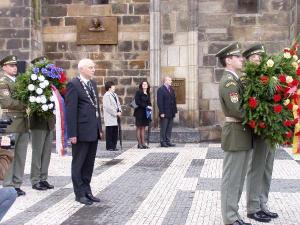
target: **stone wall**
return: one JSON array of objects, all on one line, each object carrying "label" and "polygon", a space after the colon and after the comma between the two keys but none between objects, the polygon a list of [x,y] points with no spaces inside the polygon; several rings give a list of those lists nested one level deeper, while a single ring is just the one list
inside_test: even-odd
[{"label": "stone wall", "polygon": [[0,3],[0,57],[1,59],[9,54],[13,54],[18,56],[20,60],[26,60],[30,59],[30,27],[31,29],[30,21],[30,17],[31,9],[30,0],[1,0]]},{"label": "stone wall", "polygon": [[[113,80],[117,86],[116,92],[120,97],[124,116],[123,123],[129,125],[133,125],[134,121],[132,115],[132,111],[128,106],[136,90],[138,85],[142,80],[149,79],[149,0],[112,0],[107,4],[94,4],[95,1],[65,0],[48,0],[43,3],[42,8],[43,28],[42,35],[44,43],[44,52],[47,57],[66,70],[68,77],[72,77],[77,75],[77,64],[79,59],[87,57],[93,59],[96,63],[96,80],[101,94],[100,99],[104,92],[104,82],[108,80]],[[118,45],[76,45],[76,19],[87,16],[117,16],[118,20]]]}]

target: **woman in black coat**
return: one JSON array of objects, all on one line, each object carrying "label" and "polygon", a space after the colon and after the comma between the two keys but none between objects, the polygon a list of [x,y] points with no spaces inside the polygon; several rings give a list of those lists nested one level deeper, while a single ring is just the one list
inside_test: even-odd
[{"label": "woman in black coat", "polygon": [[147,125],[148,127],[151,120],[151,117],[149,117],[149,113],[152,109],[151,105],[150,90],[150,86],[148,82],[147,81],[143,81],[139,86],[139,90],[136,92],[135,97],[135,102],[138,107],[134,110],[134,116],[136,119],[136,128],[138,144],[138,148],[143,149],[149,148],[145,143],[145,128]]}]

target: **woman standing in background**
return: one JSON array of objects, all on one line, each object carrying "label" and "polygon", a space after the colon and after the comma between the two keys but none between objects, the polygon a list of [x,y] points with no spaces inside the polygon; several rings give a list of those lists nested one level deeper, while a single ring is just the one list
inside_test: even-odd
[{"label": "woman standing in background", "polygon": [[138,144],[138,148],[140,149],[144,149],[149,148],[145,143],[145,128],[147,125],[148,127],[151,120],[151,117],[149,117],[149,113],[146,113],[152,110],[151,104],[150,91],[150,86],[148,82],[147,81],[143,81],[139,86],[139,91],[138,89],[135,95],[135,102],[138,107],[134,110],[134,116],[136,119],[136,129]]}]

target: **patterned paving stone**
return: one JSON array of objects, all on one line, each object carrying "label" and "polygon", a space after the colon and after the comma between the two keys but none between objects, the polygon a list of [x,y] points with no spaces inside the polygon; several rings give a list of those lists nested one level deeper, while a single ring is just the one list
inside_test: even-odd
[{"label": "patterned paving stone", "polygon": [[[124,144],[124,150],[116,152],[108,152],[104,149],[106,145],[101,141],[97,154],[92,182],[92,190],[94,194],[101,198],[101,203],[85,206],[74,201],[74,196],[70,177],[71,163],[71,156],[61,157],[55,154],[52,155],[49,171],[49,181],[55,185],[55,189],[42,192],[32,189],[29,179],[31,155],[31,151],[29,146],[26,163],[24,183],[22,187],[27,192],[26,196],[18,198],[1,223],[7,225],[57,225],[61,224],[88,225],[98,224],[103,225],[188,225],[223,225],[220,210],[220,186],[222,171],[223,152],[219,143],[179,144],[173,148],[160,148],[157,143],[150,143],[150,149],[137,149],[134,142]],[[274,225],[300,225],[300,216],[299,212],[300,204],[300,155],[293,155],[290,148],[276,150],[273,177],[268,205],[271,210],[279,213],[280,217],[267,224]],[[246,218],[245,195],[244,189],[240,204],[240,213],[246,221],[256,225],[262,224]]]}]

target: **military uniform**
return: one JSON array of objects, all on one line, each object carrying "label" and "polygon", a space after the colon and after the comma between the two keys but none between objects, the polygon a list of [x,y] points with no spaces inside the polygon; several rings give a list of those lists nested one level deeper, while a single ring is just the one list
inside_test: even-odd
[{"label": "military uniform", "polygon": [[[276,213],[269,212],[267,205],[268,197],[272,176],[273,167],[275,156],[275,150],[270,147],[266,140],[259,136],[253,134],[253,149],[250,160],[249,167],[247,174],[246,186],[247,194],[247,214],[254,214],[260,211],[265,212],[266,216],[270,218],[260,218],[260,220],[267,221],[271,221],[269,219],[279,217]],[[247,59],[251,56],[255,54],[260,54],[265,53],[264,45],[259,44],[251,47],[243,52],[243,56]]]},{"label": "military uniform", "polygon": [[[2,112],[2,118],[11,118],[13,122],[7,127],[6,132],[15,134],[15,138],[14,159],[7,173],[2,186],[11,186],[19,189],[22,183],[24,173],[24,169],[28,144],[29,137],[28,128],[28,118],[26,112],[26,108],[24,104],[20,101],[13,98],[12,94],[14,90],[14,82],[13,77],[11,77],[3,71],[1,71],[0,76],[0,104]],[[16,64],[17,60],[15,56],[9,56],[0,61],[1,66],[8,64]],[[21,191],[17,193],[20,195],[20,192],[25,193]]]},{"label": "military uniform", "polygon": [[[252,137],[250,128],[242,126],[242,121],[245,114],[241,104],[243,93],[243,86],[238,76],[235,71],[225,69],[219,85],[219,94],[222,110],[225,116],[225,123],[222,129],[221,142],[221,146],[224,151],[223,168],[221,191],[221,208],[224,224],[238,224],[245,225],[250,224],[244,222],[238,212],[238,203],[242,193],[245,176],[247,171],[247,167],[250,153],[252,148]],[[238,44],[235,43],[221,50],[215,57],[224,58],[232,55],[241,56],[240,50]]]},{"label": "military uniform", "polygon": [[[55,120],[54,115],[46,119],[43,118],[35,114],[32,114],[29,119],[29,127],[31,132],[32,150],[32,157],[30,179],[31,179],[32,187],[37,190],[42,190],[51,189],[55,187],[47,182],[48,176],[48,170],[50,162],[52,145],[53,137],[53,130],[55,126]],[[44,61],[47,59],[43,56],[35,59],[30,62],[33,64],[40,61]]]}]

